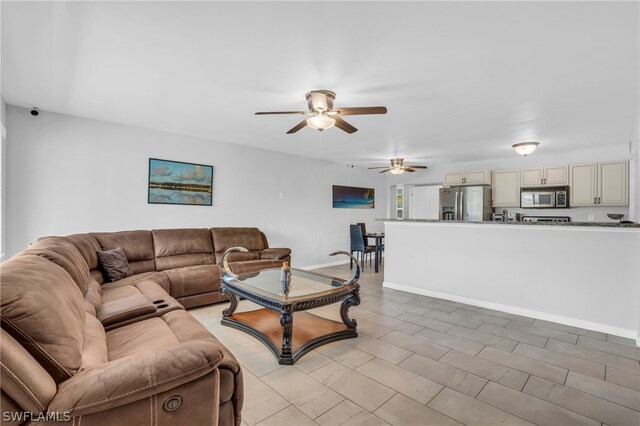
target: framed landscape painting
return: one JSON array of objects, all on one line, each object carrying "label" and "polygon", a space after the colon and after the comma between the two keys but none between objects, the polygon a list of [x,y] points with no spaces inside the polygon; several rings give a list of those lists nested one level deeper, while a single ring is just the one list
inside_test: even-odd
[{"label": "framed landscape painting", "polygon": [[175,204],[212,206],[212,188],[213,166],[149,158],[148,204]]},{"label": "framed landscape painting", "polygon": [[375,193],[373,188],[366,188],[343,186],[333,185],[333,208],[348,208],[371,209],[375,208]]}]

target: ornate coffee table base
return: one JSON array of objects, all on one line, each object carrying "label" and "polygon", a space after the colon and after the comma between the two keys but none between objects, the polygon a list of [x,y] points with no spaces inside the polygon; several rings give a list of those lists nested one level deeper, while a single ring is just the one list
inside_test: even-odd
[{"label": "ornate coffee table base", "polygon": [[[224,274],[220,292],[230,298],[230,306],[223,311],[222,324],[247,332],[260,340],[270,348],[281,365],[293,365],[299,358],[316,347],[338,340],[357,337],[357,322],[348,316],[349,307],[360,305],[359,288],[360,266],[357,260],[347,252],[334,252],[329,255],[343,254],[355,261],[356,271],[351,279],[347,281],[293,268],[290,269],[293,286],[298,290],[298,294],[292,297],[281,291],[282,272],[279,268],[269,269],[255,273],[238,276],[228,269],[227,258],[232,251],[248,251],[244,248],[234,247],[226,250],[223,258]],[[341,322],[328,319],[308,312],[308,310],[339,303]],[[265,308],[236,313],[240,296]]]},{"label": "ornate coffee table base", "polygon": [[[355,328],[351,328],[340,322],[331,320],[303,311],[295,312],[290,317],[282,316],[279,312],[265,308],[257,310],[237,313],[223,317],[221,323],[248,333],[262,341],[274,354],[281,365],[292,365],[301,357],[312,349],[334,341],[357,337],[358,333]],[[287,328],[291,329],[289,333],[293,338],[288,342],[284,338]],[[291,317],[291,321],[286,320]]]}]

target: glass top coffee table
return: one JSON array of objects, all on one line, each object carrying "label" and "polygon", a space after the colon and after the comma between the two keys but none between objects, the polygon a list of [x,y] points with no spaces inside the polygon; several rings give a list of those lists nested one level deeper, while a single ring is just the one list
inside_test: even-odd
[{"label": "glass top coffee table", "polygon": [[[348,317],[349,308],[360,304],[358,277],[358,272],[350,281],[330,277],[308,271],[291,268],[290,289],[288,295],[282,295],[280,280],[281,268],[275,268],[253,273],[236,276],[224,273],[221,292],[230,298],[230,307],[223,312],[222,324],[244,331],[254,336],[267,345],[282,365],[291,365],[306,353],[317,347],[333,341],[357,337],[356,321]],[[341,322],[328,319],[305,311],[342,301],[340,309]],[[240,296],[263,307],[257,310],[235,313]]]}]

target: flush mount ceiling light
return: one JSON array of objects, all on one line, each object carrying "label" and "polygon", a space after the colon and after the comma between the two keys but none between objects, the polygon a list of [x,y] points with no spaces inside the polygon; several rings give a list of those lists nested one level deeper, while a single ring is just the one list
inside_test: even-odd
[{"label": "flush mount ceiling light", "polygon": [[527,156],[535,151],[540,143],[538,142],[523,142],[521,143],[517,143],[512,145],[512,146],[516,151],[517,153],[526,157]]},{"label": "flush mount ceiling light", "polygon": [[334,126],[336,121],[335,119],[324,114],[318,114],[306,120],[306,124],[310,127],[319,131],[322,131],[326,129],[330,128]]}]

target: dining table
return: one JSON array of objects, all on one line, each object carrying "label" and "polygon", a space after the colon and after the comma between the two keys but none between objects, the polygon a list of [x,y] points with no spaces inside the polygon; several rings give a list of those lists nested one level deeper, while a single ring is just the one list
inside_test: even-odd
[{"label": "dining table", "polygon": [[370,238],[375,240],[375,253],[374,257],[375,263],[375,273],[379,272],[380,257],[382,254],[383,249],[384,233],[368,233],[364,235],[367,240]]}]

